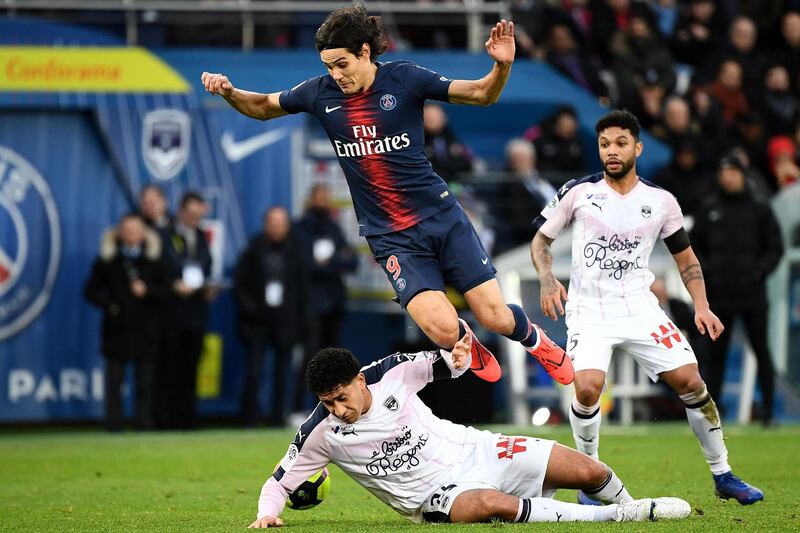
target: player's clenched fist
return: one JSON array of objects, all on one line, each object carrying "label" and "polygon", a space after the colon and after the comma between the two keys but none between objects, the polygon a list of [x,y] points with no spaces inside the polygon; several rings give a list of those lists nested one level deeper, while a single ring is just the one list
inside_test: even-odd
[{"label": "player's clenched fist", "polygon": [[454,368],[459,369],[464,367],[471,353],[471,334],[467,333],[464,337],[458,340],[451,351],[453,358],[453,364]]},{"label": "player's clenched fist", "polygon": [[201,80],[207,92],[223,96],[228,96],[234,91],[234,87],[226,75],[215,73],[203,72],[201,76]]}]

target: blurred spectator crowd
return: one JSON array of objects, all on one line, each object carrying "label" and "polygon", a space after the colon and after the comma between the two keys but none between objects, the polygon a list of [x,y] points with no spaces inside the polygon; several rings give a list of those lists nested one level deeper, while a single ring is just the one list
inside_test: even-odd
[{"label": "blurred spectator crowd", "polygon": [[[748,192],[764,201],[800,178],[800,0],[752,1],[673,0],[514,0],[509,3],[516,29],[517,55],[542,60],[593,95],[605,106],[630,109],[650,132],[673,151],[670,163],[648,179],[675,194],[685,215],[695,216],[703,198],[716,191],[720,159],[734,157],[745,171]],[[496,254],[530,241],[529,224],[557,187],[574,177],[599,171],[599,166],[585,163],[594,160],[594,149],[586,153],[578,137],[577,110],[566,105],[507,144],[505,167],[493,175],[497,184],[488,188],[473,177],[486,171],[448,126],[443,110],[436,103],[437,111],[425,114],[428,151],[435,169],[472,204],[471,195],[480,200],[473,211],[484,216],[482,224],[492,230]]]},{"label": "blurred spectator crowd", "polygon": [[[141,191],[137,211],[123,215],[117,225],[104,231],[96,260],[84,286],[84,296],[102,312],[101,351],[105,360],[105,425],[110,432],[124,430],[124,385],[127,365],[133,366],[134,423],[138,430],[184,430],[197,428],[198,366],[208,343],[206,336],[210,305],[224,285],[211,277],[212,260],[203,221],[209,210],[206,200],[195,191],[184,192],[175,215],[170,213],[163,190],[150,184]],[[281,428],[291,412],[304,413],[313,403],[303,384],[304,367],[312,355],[325,346],[338,346],[347,298],[343,275],[356,270],[356,256],[342,234],[327,185],[317,184],[310,191],[305,212],[293,222],[286,208],[274,205],[265,211],[261,230],[252,238],[237,260],[232,290],[237,312],[237,331],[244,348],[240,423],[251,428],[263,422]],[[268,413],[262,409],[262,396],[268,396]],[[292,390],[292,402],[286,399]]]},{"label": "blurred spectator crowd", "polygon": [[[743,173],[746,195],[763,204],[784,187],[796,187],[800,176],[800,0],[511,0],[508,4],[516,27],[517,55],[546,62],[608,107],[630,109],[647,130],[672,150],[671,162],[648,179],[674,193],[685,215],[702,218],[716,194],[725,203],[724,168]],[[174,216],[168,213],[164,195],[154,186],[142,190],[138,213],[126,215],[106,234],[84,293],[103,313],[103,351],[109,370],[106,395],[109,430],[122,428],[121,391],[125,360],[136,362],[137,424],[141,429],[195,427],[195,383],[209,305],[219,288],[209,281],[210,258],[201,223],[207,207],[201,196],[187,192]],[[303,394],[302,372],[292,364],[294,350],[300,345],[301,367],[319,347],[337,345],[347,298],[343,275],[356,269],[356,258],[340,230],[327,186],[317,185],[310,191],[306,211],[294,222],[282,206],[266,210],[262,230],[247,246],[236,265],[234,286],[239,332],[245,351],[241,420],[248,427],[262,420],[282,426],[289,411],[304,411],[312,401]],[[446,108],[432,102],[424,107],[425,150],[434,168],[456,192],[488,251],[498,254],[531,241],[531,222],[564,181],[601,170],[593,148],[580,142],[579,110],[565,104],[523,132],[509,132],[502,168],[489,169],[449,125]],[[464,24],[439,26],[428,32],[423,24],[405,27],[384,16],[394,49],[464,47]],[[270,414],[261,413],[258,402],[266,364],[272,369]],[[278,23],[266,46],[292,45]],[[760,290],[772,264],[757,279]],[[287,386],[296,392],[288,402]],[[742,310],[732,305],[731,316]]]}]

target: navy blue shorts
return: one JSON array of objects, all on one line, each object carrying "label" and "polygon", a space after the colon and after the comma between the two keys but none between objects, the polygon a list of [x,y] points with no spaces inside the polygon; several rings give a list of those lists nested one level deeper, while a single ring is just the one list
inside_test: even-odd
[{"label": "navy blue shorts", "polygon": [[396,293],[396,299],[404,309],[415,295],[424,290],[445,290],[445,284],[454,287],[462,294],[488,280],[494,278],[496,271],[469,219],[459,204],[454,205],[402,231],[366,237],[374,258],[384,270]]}]

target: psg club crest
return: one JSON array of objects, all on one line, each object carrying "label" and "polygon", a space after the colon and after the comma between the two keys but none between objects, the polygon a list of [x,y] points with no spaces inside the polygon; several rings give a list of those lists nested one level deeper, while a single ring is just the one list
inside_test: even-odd
[{"label": "psg club crest", "polygon": [[147,113],[143,119],[142,134],[142,155],[146,168],[156,180],[165,181],[172,179],[183,169],[188,159],[191,141],[191,121],[189,116],[186,112],[176,109],[161,109]]},{"label": "psg club crest", "polygon": [[380,105],[382,109],[386,111],[390,111],[396,107],[397,102],[395,97],[391,94],[387,93],[380,97]]},{"label": "psg club crest", "polygon": [[0,146],[0,342],[26,328],[42,311],[48,303],[58,271],[61,245],[59,218],[54,199],[46,181],[32,165],[17,153],[4,146]]}]

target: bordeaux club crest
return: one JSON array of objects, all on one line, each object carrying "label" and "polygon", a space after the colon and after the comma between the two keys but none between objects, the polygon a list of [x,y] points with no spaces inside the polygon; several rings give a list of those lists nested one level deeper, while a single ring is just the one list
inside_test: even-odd
[{"label": "bordeaux club crest", "polygon": [[146,168],[156,180],[165,181],[172,179],[182,170],[188,159],[191,142],[191,120],[187,113],[178,109],[159,109],[146,114],[143,120],[142,133],[142,155]]},{"label": "bordeaux club crest", "polygon": [[56,205],[49,187],[44,179],[34,167],[20,155],[6,147],[0,145],[0,341],[17,333],[29,325],[42,311],[48,303],[58,271],[61,245],[60,228]]}]

